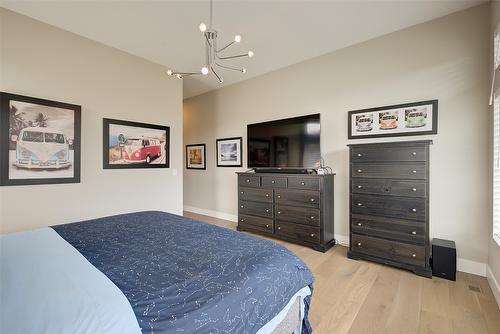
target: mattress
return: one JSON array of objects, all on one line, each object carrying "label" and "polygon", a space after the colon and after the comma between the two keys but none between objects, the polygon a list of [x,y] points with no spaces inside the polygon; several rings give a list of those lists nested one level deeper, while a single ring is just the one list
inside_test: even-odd
[{"label": "mattress", "polygon": [[307,333],[312,332],[307,317],[313,280],[312,275],[300,259],[284,248],[270,241],[163,212],[140,212],[63,225],[0,237],[1,257],[0,332],[15,333],[149,333],[271,333],[281,326],[297,299],[300,305],[300,331]]}]

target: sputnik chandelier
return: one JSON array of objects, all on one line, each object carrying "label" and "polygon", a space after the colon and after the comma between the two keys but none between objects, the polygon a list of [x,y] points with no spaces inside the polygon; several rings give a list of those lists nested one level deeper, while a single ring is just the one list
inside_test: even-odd
[{"label": "sputnik chandelier", "polygon": [[232,41],[220,49],[217,49],[217,42],[218,32],[212,27],[213,9],[213,1],[210,0],[210,11],[209,24],[208,28],[203,22],[199,26],[200,31],[204,33],[206,54],[206,65],[198,72],[178,72],[170,69],[166,73],[171,76],[175,76],[180,79],[187,76],[196,75],[208,75],[212,72],[221,84],[223,82],[223,78],[217,71],[219,68],[246,73],[246,68],[240,68],[229,66],[223,64],[226,60],[245,57],[251,57],[255,54],[251,51],[248,51],[247,53],[235,55],[228,55],[224,56],[222,52],[227,50],[233,45],[241,42],[242,37],[240,35],[236,35]]}]

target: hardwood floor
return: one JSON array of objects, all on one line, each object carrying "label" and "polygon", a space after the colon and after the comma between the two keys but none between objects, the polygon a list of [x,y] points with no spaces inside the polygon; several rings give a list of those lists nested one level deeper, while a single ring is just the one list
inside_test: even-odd
[{"label": "hardwood floor", "polygon": [[[458,272],[456,283],[438,278],[426,279],[405,271],[369,262],[349,260],[346,256],[347,248],[337,245],[324,254],[305,247],[281,241],[274,240],[296,254],[309,266],[315,277],[314,293],[309,315],[315,334],[366,333],[471,333],[475,334],[490,333],[500,334],[500,311],[485,277]],[[185,216],[226,228],[236,229],[236,223],[188,212],[184,212]]]}]

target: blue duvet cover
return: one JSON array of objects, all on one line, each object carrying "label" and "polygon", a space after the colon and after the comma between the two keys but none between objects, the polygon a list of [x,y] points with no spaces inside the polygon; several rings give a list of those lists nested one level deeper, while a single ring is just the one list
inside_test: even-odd
[{"label": "blue duvet cover", "polygon": [[[295,293],[305,286],[312,287],[313,275],[302,261],[285,248],[273,242],[172,214],[150,211],[114,216],[76,223],[53,226],[55,231],[82,254],[85,258],[108,277],[123,293],[130,303],[143,333],[255,333],[282,310]],[[302,333],[312,333],[307,317],[311,296],[305,298],[305,313]]]}]

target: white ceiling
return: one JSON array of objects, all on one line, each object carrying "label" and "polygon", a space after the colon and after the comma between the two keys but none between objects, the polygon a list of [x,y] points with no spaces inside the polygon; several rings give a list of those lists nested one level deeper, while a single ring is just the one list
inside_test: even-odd
[{"label": "white ceiling", "polygon": [[[228,71],[222,72],[226,85],[259,75],[354,44],[486,2],[482,0],[410,1],[406,0],[384,1],[377,0],[353,1],[278,1],[230,1],[214,0],[214,26],[219,32],[220,43],[231,40],[237,34],[244,36],[241,44],[234,48],[235,52],[253,50],[256,55],[252,58],[233,60],[232,64],[245,66],[248,70],[246,74]],[[198,1],[61,1],[0,1],[1,6],[160,64],[182,71],[197,71],[204,65],[204,37],[197,27],[202,22],[208,23],[209,0]],[[184,98],[194,96],[222,86],[214,77],[197,76],[184,79]]]}]

